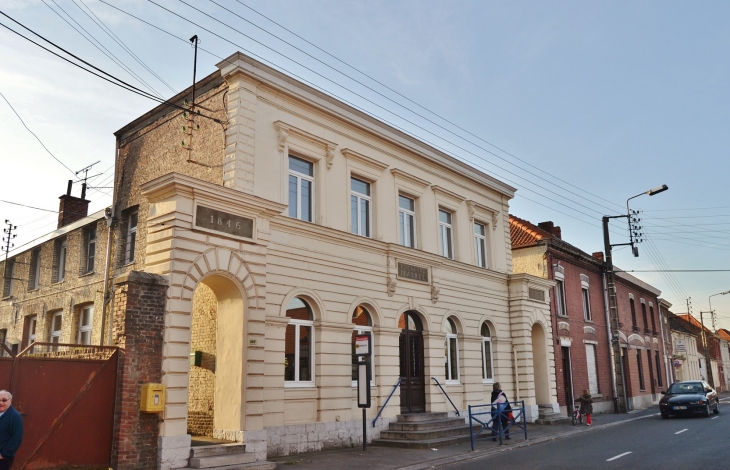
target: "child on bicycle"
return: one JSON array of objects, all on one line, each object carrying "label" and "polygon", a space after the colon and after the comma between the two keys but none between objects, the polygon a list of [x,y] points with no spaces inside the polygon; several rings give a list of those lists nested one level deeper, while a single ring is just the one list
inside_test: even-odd
[{"label": "child on bicycle", "polygon": [[590,393],[588,389],[585,389],[582,396],[578,397],[578,401],[580,401],[580,413],[586,416],[586,425],[589,426],[592,424],[591,416],[592,412],[592,398]]}]

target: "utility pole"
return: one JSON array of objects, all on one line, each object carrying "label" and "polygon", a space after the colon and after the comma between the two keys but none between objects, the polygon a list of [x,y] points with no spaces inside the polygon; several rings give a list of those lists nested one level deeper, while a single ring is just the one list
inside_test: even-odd
[{"label": "utility pole", "polygon": [[[195,35],[189,39],[194,48],[193,78],[192,89],[192,94],[190,106],[190,113],[182,113],[185,117],[187,114],[187,126],[183,126],[183,131],[187,136],[188,140],[187,147],[188,156],[187,161],[189,163],[197,163],[192,161],[192,150],[193,130],[199,129],[199,125],[196,126],[194,121],[195,111],[195,102],[197,59],[198,42],[199,42],[198,36]],[[185,141],[181,142],[184,148],[186,146]]]},{"label": "utility pole", "polygon": [[702,339],[707,370],[708,380],[710,384],[713,388],[715,387],[714,383],[712,370],[711,363],[711,357],[708,352],[708,347],[707,343],[703,318],[703,313],[708,313],[700,311],[701,322],[702,334]]},{"label": "utility pole", "polygon": [[7,263],[9,252],[14,246],[12,240],[16,238],[17,234],[12,233],[17,230],[17,226],[14,226],[8,219],[4,220],[7,227],[2,231],[7,235],[1,239],[4,244],[1,248],[5,253],[5,257],[6,265],[7,267]]}]

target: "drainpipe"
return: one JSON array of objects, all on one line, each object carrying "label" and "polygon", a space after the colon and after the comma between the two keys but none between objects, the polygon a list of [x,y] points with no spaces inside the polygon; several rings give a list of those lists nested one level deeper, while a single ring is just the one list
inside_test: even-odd
[{"label": "drainpipe", "polygon": [[[611,357],[611,370],[612,396],[615,409],[615,413],[619,413],[618,406],[618,400],[615,365],[614,349],[612,346],[613,336],[612,338],[610,315],[609,311],[608,292],[606,274],[604,269],[602,272],[602,277],[604,296],[604,307],[606,322],[606,326],[608,342],[608,347]],[[620,337],[616,337],[616,341],[620,341]]]},{"label": "drainpipe", "polygon": [[513,363],[515,383],[515,391],[516,401],[520,401],[519,380],[519,373],[517,359],[517,355],[515,346],[513,344],[512,348],[513,356]]},{"label": "drainpipe", "polygon": [[657,298],[657,308],[660,325],[661,336],[662,342],[663,356],[665,368],[665,376],[667,379],[667,386],[674,382],[673,378],[670,374],[670,370],[668,364],[666,348],[666,343],[664,337],[664,326],[662,318],[661,308],[661,304]]}]

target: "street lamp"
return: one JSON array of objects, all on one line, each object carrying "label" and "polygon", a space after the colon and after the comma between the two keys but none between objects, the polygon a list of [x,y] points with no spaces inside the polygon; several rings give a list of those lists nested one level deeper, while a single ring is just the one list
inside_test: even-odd
[{"label": "street lamp", "polygon": [[717,334],[717,330],[715,320],[715,315],[713,309],[712,311],[711,302],[711,297],[719,295],[725,295],[730,293],[730,289],[726,291],[711,295],[708,298],[710,313],[712,315],[713,327],[715,334]]},{"label": "street lamp", "polygon": [[[638,256],[638,251],[634,245],[634,236],[629,205],[630,200],[645,194],[652,196],[667,190],[668,185],[662,185],[627,199],[627,211],[626,215],[610,216],[603,216],[602,220],[606,269],[606,282],[609,304],[610,330],[609,339],[612,345],[613,369],[612,377],[614,408],[616,413],[628,411],[627,407],[628,401],[626,390],[625,374],[621,353],[619,321],[611,251],[613,246],[631,245],[634,256]],[[611,245],[609,231],[609,220],[616,218],[627,218],[629,227],[630,243],[626,243]],[[641,237],[641,232],[636,234]]]}]

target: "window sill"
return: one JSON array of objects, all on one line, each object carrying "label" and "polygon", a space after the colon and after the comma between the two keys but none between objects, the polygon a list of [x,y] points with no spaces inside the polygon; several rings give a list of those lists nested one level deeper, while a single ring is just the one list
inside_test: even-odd
[{"label": "window sill", "polygon": [[39,286],[28,290],[27,293],[31,293],[36,292],[40,290],[40,286]]},{"label": "window sill", "polygon": [[58,285],[64,283],[65,279],[64,277],[64,279],[51,283],[51,287],[52,286]]},{"label": "window sill", "polygon": [[483,379],[482,382],[484,384],[494,384],[494,379]]},{"label": "window sill", "polygon": [[79,275],[80,278],[90,276],[95,274],[97,273],[93,270]]},{"label": "window sill", "polygon": [[584,317],[584,322],[587,323],[589,323],[594,324],[595,322],[594,320],[590,319],[585,319]]},{"label": "window sill", "polygon": [[284,384],[284,388],[290,388],[294,389],[299,388],[312,388],[310,389],[316,388],[314,382],[299,382],[285,381]]},{"label": "window sill", "polygon": [[[354,389],[358,388],[357,387],[357,381],[353,381],[351,387]],[[372,380],[370,383],[370,387],[372,388],[376,387],[376,385]]]},{"label": "window sill", "polygon": [[13,295],[8,295],[10,296],[5,296],[1,298],[0,299],[0,300],[4,301],[8,301],[12,299],[13,299]]},{"label": "window sill", "polygon": [[449,386],[460,386],[461,384],[459,380],[446,380],[444,383],[444,385]]}]

